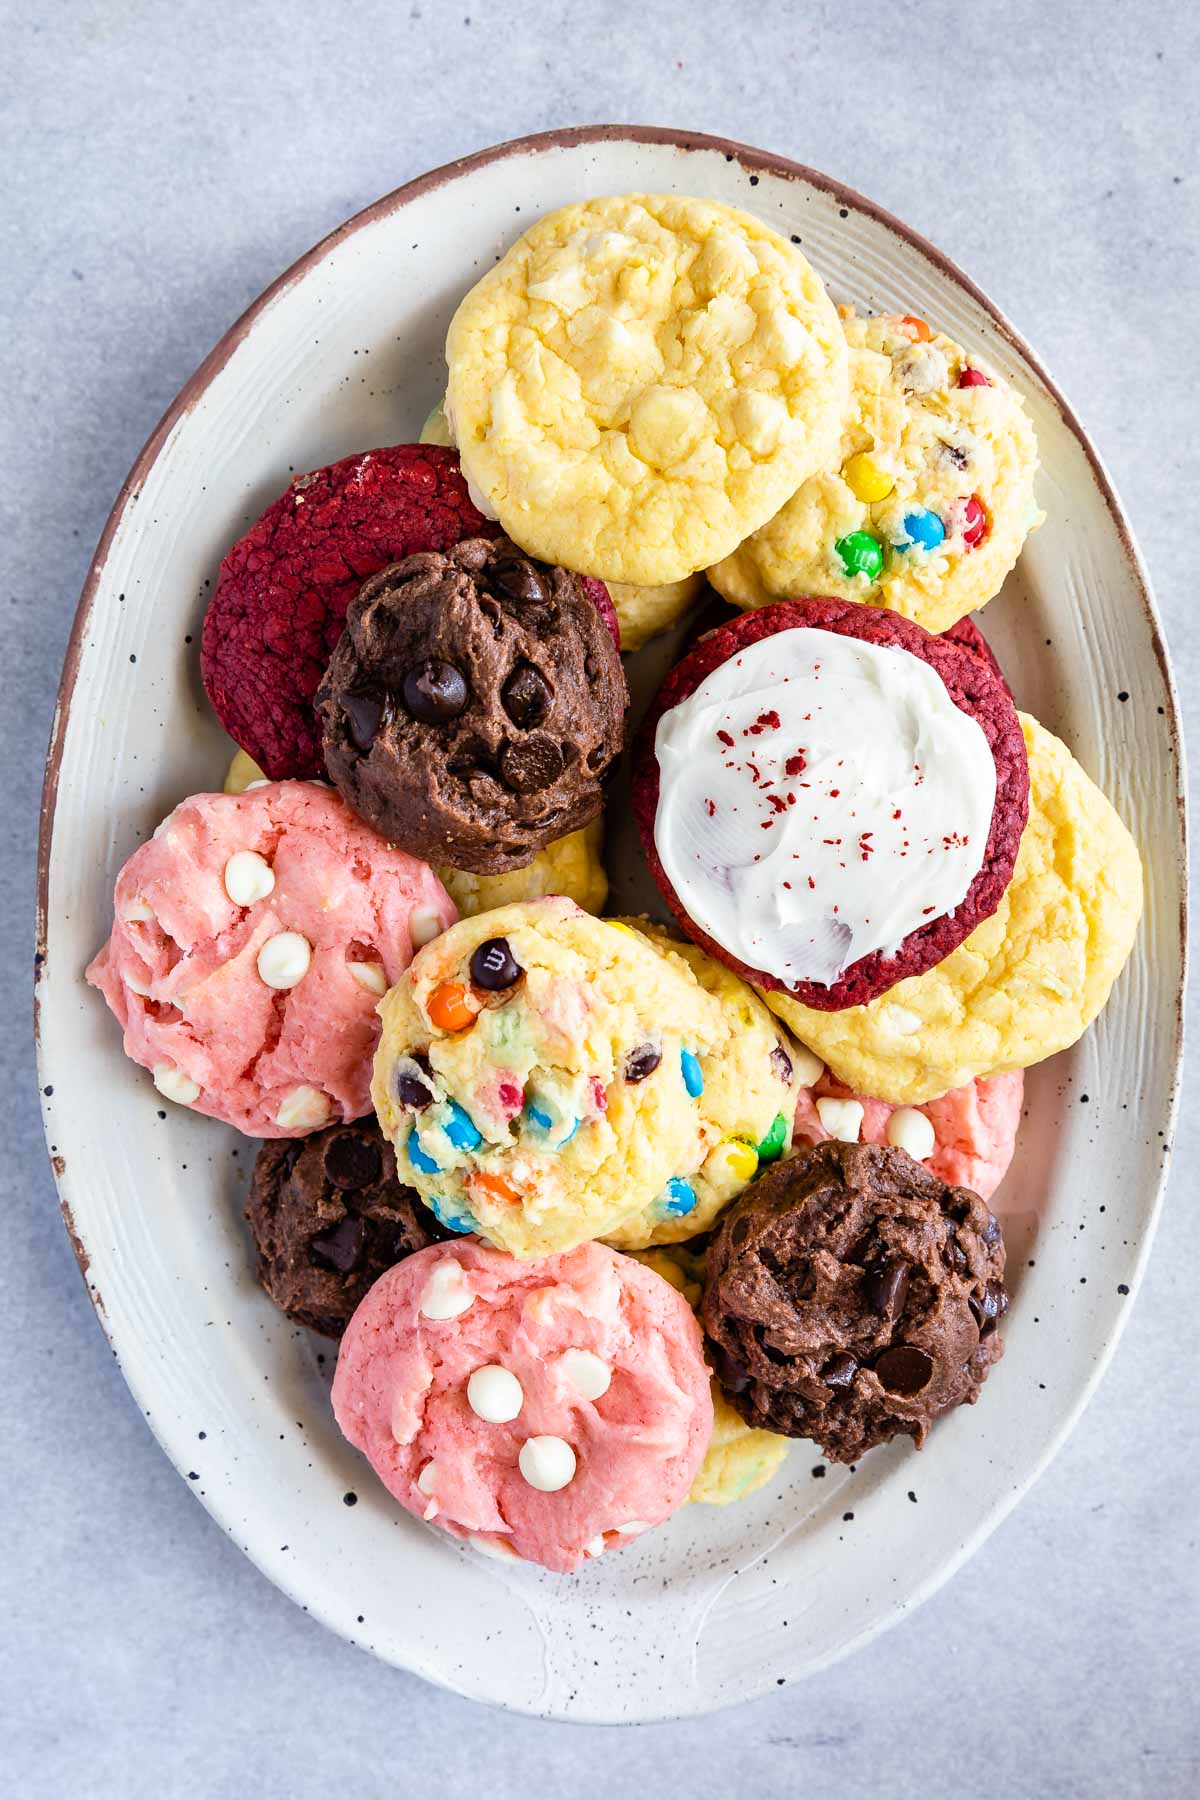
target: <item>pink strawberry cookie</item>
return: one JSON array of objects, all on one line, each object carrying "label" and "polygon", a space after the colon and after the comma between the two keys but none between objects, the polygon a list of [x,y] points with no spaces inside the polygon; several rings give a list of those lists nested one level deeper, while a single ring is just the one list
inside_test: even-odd
[{"label": "pink strawberry cookie", "polygon": [[402,1507],[485,1550],[568,1572],[665,1520],[684,1502],[710,1441],[714,1413],[699,1327],[684,1298],[655,1272],[594,1241],[538,1261],[520,1261],[465,1239],[417,1252],[381,1276],[356,1311],[342,1341],[331,1397],[338,1424]]},{"label": "pink strawberry cookie", "polygon": [[162,1095],[263,1139],[296,1136],[369,1113],[371,1064],[379,1033],[376,1003],[408,965],[414,950],[455,921],[455,906],[428,865],[390,847],[359,822],[333,790],[316,783],[292,781],[257,785],[239,795],[201,794],[184,801],[128,860],[116,881],[113,934],[86,972],[123,1027],[125,1054],[151,1072]]},{"label": "pink strawberry cookie", "polygon": [[947,1184],[968,1188],[986,1201],[996,1192],[1011,1162],[1023,1104],[1023,1073],[1019,1071],[978,1079],[920,1107],[896,1107],[884,1101],[856,1094],[825,1071],[813,1085],[799,1088],[793,1141],[800,1147],[810,1147],[831,1138],[844,1137],[879,1145],[890,1144],[905,1149]]}]

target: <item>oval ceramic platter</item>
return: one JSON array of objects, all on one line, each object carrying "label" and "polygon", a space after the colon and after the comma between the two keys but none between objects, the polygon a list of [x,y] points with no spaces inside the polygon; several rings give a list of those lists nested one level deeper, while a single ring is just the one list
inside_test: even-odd
[{"label": "oval ceramic platter", "polygon": [[[1004,1517],[1062,1443],[1113,1351],[1149,1246],[1161,1187],[1178,1069],[1184,866],[1179,742],[1168,668],[1140,561],[1099,458],[1037,360],[981,293],[924,240],[820,174],[726,141],[651,129],[601,126],[506,144],[422,178],[355,217],[278,281],[215,349],[157,429],[119,498],[88,578],[67,660],[45,789],[38,993],[47,1133],[66,1218],[89,1289],[127,1380],[164,1448],[215,1518],[262,1570],[314,1615],[375,1654],[473,1697],[556,1718],[633,1721],[701,1713],[797,1679],[860,1645],[933,1592]],[[1041,443],[1040,498],[1049,517],[983,621],[1021,704],[1063,737],[1131,824],[1146,862],[1148,906],[1135,953],[1099,1023],[1074,1051],[1031,1073],[1018,1155],[1001,1195],[1014,1289],[1006,1355],[979,1404],[947,1419],[919,1455],[902,1439],[851,1471],[822,1466],[816,1447],[798,1442],[774,1483],[738,1505],[688,1507],[665,1527],[570,1578],[486,1560],[400,1512],[335,1427],[328,1402],[332,1348],[287,1325],[256,1287],[240,1209],[254,1145],[210,1121],[164,1105],[147,1076],[122,1058],[116,1026],[81,974],[110,927],[112,883],[121,862],[183,795],[220,786],[230,748],[204,701],[195,646],[221,554],[296,472],[366,447],[412,439],[443,388],[443,333],[458,299],[535,215],[584,195],[667,189],[735,202],[797,238],[839,301],[924,315],[995,363],[1025,394]],[[634,839],[618,825],[610,834],[615,909],[648,902]],[[645,699],[673,651],[663,640],[640,657],[635,684]]]}]

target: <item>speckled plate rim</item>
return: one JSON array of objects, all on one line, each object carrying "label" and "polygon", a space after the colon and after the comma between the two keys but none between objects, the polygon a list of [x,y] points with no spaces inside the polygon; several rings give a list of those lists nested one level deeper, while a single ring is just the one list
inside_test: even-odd
[{"label": "speckled plate rim", "polygon": [[[1104,463],[1075,412],[1035,352],[981,288],[928,239],[857,191],[813,168],[733,140],[688,130],[639,125],[593,125],[533,134],[481,150],[430,171],[372,203],[326,236],[264,290],[214,347],[155,426],[118,494],[85,579],[66,652],[50,736],[40,813],[37,885],[34,1010],[40,1076],[45,1077],[38,1024],[42,985],[48,971],[50,914],[49,878],[59,778],[71,705],[94,602],[113,539],[171,433],[193,408],[272,302],[301,280],[349,236],[425,194],[495,162],[556,150],[616,141],[719,153],[747,169],[809,184],[841,205],[874,219],[932,263],[988,315],[998,333],[1034,371],[1085,456],[1128,560],[1162,682],[1168,735],[1175,754],[1178,828],[1174,846],[1181,895],[1172,1084],[1164,1122],[1172,1131],[1178,1109],[1187,969],[1187,797],[1181,774],[1187,767],[1175,684],[1146,568]],[[934,1593],[973,1554],[1036,1481],[1068,1437],[1103,1377],[1130,1314],[1127,1307],[1116,1319],[1087,1377],[1042,1453],[1016,1486],[979,1518],[974,1528],[926,1581],[827,1656],[810,1658],[802,1674],[813,1674],[863,1646]],[[89,1253],[85,1235],[77,1229],[72,1204],[72,1181],[51,1155],[64,1223],[105,1335],[111,1339],[103,1307],[86,1279]],[[1137,1294],[1160,1215],[1169,1165],[1164,1163],[1131,1272],[1131,1299]],[[305,1591],[302,1582],[251,1554],[257,1567],[299,1604]],[[410,1655],[400,1665],[454,1691],[462,1691],[439,1670]],[[739,1703],[769,1690],[766,1679],[718,1701],[719,1705]],[[197,1496],[231,1538],[234,1529],[214,1500]],[[154,1435],[182,1474],[183,1465],[157,1430],[151,1411],[142,1405]],[[343,1622],[318,1608],[304,1608],[348,1639]],[[664,1709],[645,1718],[675,1718],[700,1709]],[[139,1382],[122,1362],[122,1372],[140,1406]],[[588,1722],[589,1714],[573,1713],[577,1722]]]}]

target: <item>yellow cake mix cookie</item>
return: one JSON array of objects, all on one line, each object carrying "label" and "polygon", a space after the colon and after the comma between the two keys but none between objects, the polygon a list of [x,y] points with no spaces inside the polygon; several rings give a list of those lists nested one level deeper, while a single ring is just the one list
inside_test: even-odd
[{"label": "yellow cake mix cookie", "polygon": [[[680,580],[656,586],[640,586],[611,580],[606,584],[620,625],[622,652],[634,652],[681,618],[699,594],[703,585],[703,575],[692,574]],[[420,442],[454,448],[443,404],[439,403],[426,419],[420,435]],[[473,498],[477,506],[482,497],[475,492]]]},{"label": "yellow cake mix cookie", "polygon": [[267,779],[262,769],[246,751],[238,749],[231,760],[224,779],[223,792],[230,794],[238,794],[243,792],[256,782],[262,782]]},{"label": "yellow cake mix cookie", "polygon": [[589,913],[600,914],[608,894],[608,881],[603,862],[603,819],[597,818],[581,829],[547,845],[526,867],[497,875],[481,875],[435,865],[435,870],[464,918],[500,907],[556,894],[566,896]]},{"label": "yellow cake mix cookie", "polygon": [[1038,459],[1035,432],[1018,394],[988,365],[916,318],[885,315],[845,320],[850,357],[851,402],[839,447],[829,465],[806,481],[774,517],[708,573],[724,598],[746,609],[805,594],[830,594],[894,609],[937,634],[996,595],[1029,533],[1043,518],[1033,495]]},{"label": "yellow cake mix cookie", "polygon": [[1136,846],[1111,805],[1059,740],[1028,716],[1022,716],[1030,773],[1030,810],[1011,882],[997,910],[935,968],[900,982],[869,1005],[831,1013],[809,1009],[781,994],[765,995],[771,1008],[850,1088],[895,1104],[919,1105],[983,1076],[1029,1067],[1074,1043],[1101,1009],[1132,948],[1142,906],[1142,870]]},{"label": "yellow cake mix cookie", "polygon": [[594,918],[563,897],[507,906],[460,922],[422,949],[379,1007],[383,1025],[371,1092],[381,1126],[395,1146],[398,1171],[451,1230],[478,1231],[493,1245],[523,1258],[548,1255],[611,1232],[654,1205],[664,1219],[693,1215],[701,1198],[692,1180],[724,1140],[709,1091],[722,1100],[722,1067],[743,1027],[736,1014],[705,989],[682,957],[662,952],[637,930]]},{"label": "yellow cake mix cookie", "polygon": [[617,615],[621,631],[621,647],[624,652],[636,651],[679,620],[694,602],[703,587],[703,577],[697,573],[678,581],[651,587],[610,581],[606,584]]},{"label": "yellow cake mix cookie", "polygon": [[711,1228],[722,1209],[742,1191],[762,1166],[790,1153],[797,1090],[794,1073],[795,1048],[752,988],[704,951],[643,918],[624,920],[668,956],[681,959],[703,988],[719,1002],[728,1020],[728,1049],[706,1069],[704,1100],[705,1115],[717,1126],[718,1142],[688,1181],[696,1202],[687,1212],[665,1210],[655,1202],[605,1235],[612,1246],[626,1250],[681,1242]]},{"label": "yellow cake mix cookie", "polygon": [[714,202],[677,196],[633,195],[588,200],[542,217],[463,300],[447,333],[448,415],[465,474],[516,542],[531,555],[605,580],[649,586],[676,582],[729,554],[835,453],[847,394],[845,338],[824,286],[798,249],[751,215]]},{"label": "yellow cake mix cookie", "polygon": [[[727,1400],[715,1378],[711,1383],[715,1423],[705,1458],[689,1492],[688,1500],[722,1506],[740,1499],[761,1488],[780,1468],[791,1446],[791,1440],[775,1433],[746,1425]],[[704,1277],[704,1254],[682,1244],[634,1253],[638,1259],[672,1284],[698,1312]]]}]

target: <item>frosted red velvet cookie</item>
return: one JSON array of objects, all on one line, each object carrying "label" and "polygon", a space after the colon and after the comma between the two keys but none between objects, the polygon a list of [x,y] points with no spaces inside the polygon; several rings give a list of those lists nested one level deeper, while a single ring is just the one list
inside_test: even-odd
[{"label": "frosted red velvet cookie", "polygon": [[429,866],[391,848],[359,822],[333,790],[310,782],[286,782],[254,786],[240,795],[204,794],[185,800],[126,862],[115,885],[113,935],[86,972],[122,1025],[126,1055],[151,1072],[162,1095],[263,1138],[295,1136],[370,1112],[370,1068],[379,1033],[377,1001],[405,970],[415,948],[456,920],[455,906]]},{"label": "frosted red velvet cookie", "polygon": [[635,754],[633,803],[649,864],[669,905],[691,938],[756,985],[827,1012],[865,1004],[907,976],[930,970],[997,908],[1009,883],[1028,810],[1028,766],[1020,723],[1003,679],[980,650],[930,633],[894,612],[836,599],[807,598],[770,605],[705,634],[669,675],[645,718]]},{"label": "frosted red velvet cookie", "polygon": [[484,1549],[568,1571],[664,1521],[685,1501],[710,1440],[714,1415],[699,1326],[684,1297],[652,1270],[594,1241],[539,1261],[519,1261],[466,1239],[418,1252],[383,1275],[358,1308],[342,1341],[331,1398],[338,1424],[405,1509]]}]

